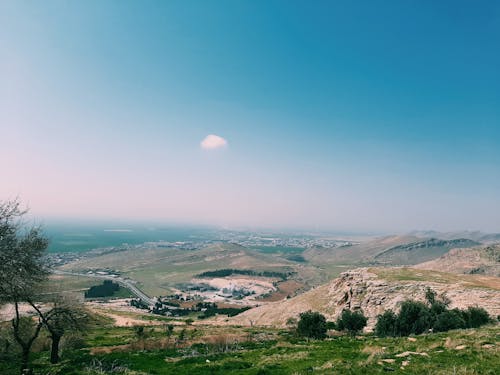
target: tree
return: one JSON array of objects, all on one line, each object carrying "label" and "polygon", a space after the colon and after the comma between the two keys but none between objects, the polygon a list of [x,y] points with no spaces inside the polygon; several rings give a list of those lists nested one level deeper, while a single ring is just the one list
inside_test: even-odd
[{"label": "tree", "polygon": [[[40,283],[46,280],[48,273],[43,257],[48,245],[48,240],[43,235],[39,227],[26,227],[25,223],[21,220],[26,211],[21,209],[18,200],[0,202],[0,303],[10,303],[14,305],[15,315],[12,321],[13,338],[22,349],[21,362],[21,373],[29,373],[29,357],[33,343],[37,338],[43,325],[41,319],[36,322],[23,320],[19,311],[19,304],[24,302],[31,303],[37,293]],[[27,328],[31,323],[32,329]]]},{"label": "tree", "polygon": [[350,310],[344,309],[341,314],[336,323],[337,329],[342,331],[345,330],[349,332],[353,336],[359,332],[365,327],[367,323],[367,319],[364,315],[362,311],[357,311],[353,312]]},{"label": "tree", "polygon": [[317,312],[308,311],[300,314],[300,318],[297,325],[297,334],[301,336],[316,339],[325,339],[327,330],[326,325],[326,319],[323,315]]},{"label": "tree", "polygon": [[491,319],[488,313],[484,308],[478,307],[474,307],[470,306],[467,310],[462,310],[462,316],[464,319],[466,328],[477,328],[481,326],[490,323]]},{"label": "tree", "polygon": [[436,332],[444,332],[452,329],[465,328],[465,321],[463,318],[461,311],[457,309],[447,310],[441,313],[437,316],[433,325],[433,330]]},{"label": "tree", "polygon": [[436,299],[437,293],[434,291],[429,287],[427,287],[426,290],[425,297],[427,302],[431,305],[435,303]]},{"label": "tree", "polygon": [[407,336],[411,334],[421,334],[431,328],[431,315],[428,307],[424,303],[410,300],[402,302],[400,313],[399,311],[396,324],[398,335]]},{"label": "tree", "polygon": [[88,323],[88,315],[82,307],[69,300],[58,297],[53,302],[53,307],[45,313],[35,304],[31,302],[31,306],[34,308],[43,324],[48,331],[51,339],[51,349],[50,362],[54,364],[59,362],[59,346],[62,338],[67,331],[81,331],[85,329]]},{"label": "tree", "polygon": [[387,310],[382,314],[377,317],[377,322],[375,328],[375,334],[380,337],[392,336],[396,336],[396,329],[397,317],[395,313],[391,310]]}]

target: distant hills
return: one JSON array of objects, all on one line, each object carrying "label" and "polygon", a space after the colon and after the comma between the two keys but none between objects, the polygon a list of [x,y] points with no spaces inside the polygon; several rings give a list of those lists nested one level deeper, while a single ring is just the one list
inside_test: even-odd
[{"label": "distant hills", "polygon": [[313,264],[323,267],[327,264],[343,264],[354,265],[358,264],[373,265],[411,265],[420,263],[440,257],[451,249],[456,248],[465,248],[480,245],[479,242],[465,238],[451,239],[450,240],[435,238],[422,238],[415,236],[405,235],[407,236],[389,236],[377,238],[349,246],[345,246],[330,248],[316,247],[305,250],[303,254],[304,259]]},{"label": "distant hills", "polygon": [[500,242],[500,233],[486,233],[479,231],[467,231],[445,232],[439,232],[431,230],[425,231],[414,231],[409,233],[408,235],[417,237],[422,238],[430,238],[449,239],[447,240],[461,238],[468,239],[479,242],[483,243],[487,243]]},{"label": "distant hills", "polygon": [[467,274],[480,274],[500,277],[500,244],[495,245],[481,246],[471,248],[453,249],[440,257],[415,266],[416,268],[439,271]]},{"label": "distant hills", "polygon": [[419,263],[434,259],[446,253],[451,249],[456,248],[466,248],[481,244],[472,240],[463,238],[450,240],[445,240],[432,238],[430,239],[394,246],[374,256],[374,259],[377,263],[393,265],[410,265]]}]

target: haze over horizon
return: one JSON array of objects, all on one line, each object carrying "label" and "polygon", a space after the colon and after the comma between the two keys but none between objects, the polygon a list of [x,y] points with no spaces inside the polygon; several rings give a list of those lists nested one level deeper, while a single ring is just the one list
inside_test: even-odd
[{"label": "haze over horizon", "polygon": [[420,229],[500,231],[500,2],[484,1],[480,7],[465,1],[364,2],[348,3],[317,2],[315,8],[299,1],[137,2],[128,1],[42,2],[1,1],[0,6],[0,118],[1,149],[0,201],[19,196],[36,218],[127,219],[242,227],[296,228],[330,230],[403,232]]}]

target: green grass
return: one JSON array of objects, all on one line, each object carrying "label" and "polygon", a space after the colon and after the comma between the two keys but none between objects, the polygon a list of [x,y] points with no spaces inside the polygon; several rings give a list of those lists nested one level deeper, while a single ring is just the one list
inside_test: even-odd
[{"label": "green grass", "polygon": [[388,281],[413,281],[432,282],[448,284],[460,284],[466,287],[480,288],[499,289],[498,278],[479,275],[465,275],[418,269],[404,267],[398,268],[390,267],[392,268],[370,268],[369,271]]},{"label": "green grass", "polygon": [[[81,375],[99,373],[85,370],[92,367],[110,370],[114,366],[120,366],[127,371],[112,373],[135,374],[179,374],[256,374],[380,374],[388,372],[399,374],[495,374],[500,365],[498,350],[500,335],[499,327],[488,326],[480,329],[451,331],[446,333],[416,336],[414,342],[404,338],[377,338],[369,335],[353,338],[345,336],[319,341],[308,341],[295,338],[283,331],[230,327],[224,328],[207,327],[207,332],[197,326],[197,338],[217,331],[246,333],[254,337],[254,341],[242,342],[232,347],[230,352],[224,353],[207,344],[196,344],[191,347],[161,350],[127,350],[104,354],[90,355],[89,348],[121,345],[137,341],[133,328],[119,328],[113,327],[96,329],[86,338],[88,349],[65,351],[61,365],[48,365],[48,352],[42,352],[34,356],[35,371],[39,374],[70,374]],[[158,327],[148,332],[148,340],[160,339],[165,336],[162,328]],[[15,374],[13,363],[0,363],[0,374]],[[402,357],[396,356],[407,351],[418,353]],[[176,327],[176,335],[183,327]]]}]

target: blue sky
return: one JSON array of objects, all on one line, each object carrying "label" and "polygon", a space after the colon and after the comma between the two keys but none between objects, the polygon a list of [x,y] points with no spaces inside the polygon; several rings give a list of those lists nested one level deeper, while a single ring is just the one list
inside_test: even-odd
[{"label": "blue sky", "polygon": [[[1,198],[19,196],[30,205],[32,214],[43,217],[132,218],[233,226],[287,227],[311,229],[397,231],[431,228],[441,230],[472,229],[500,231],[500,4],[495,1],[470,2],[452,1],[361,1],[357,2],[257,1],[80,1],[1,1],[0,10],[0,124],[3,145],[0,152],[5,178],[0,185]],[[211,150],[200,149],[200,142],[211,133],[227,139],[227,147]]]}]

